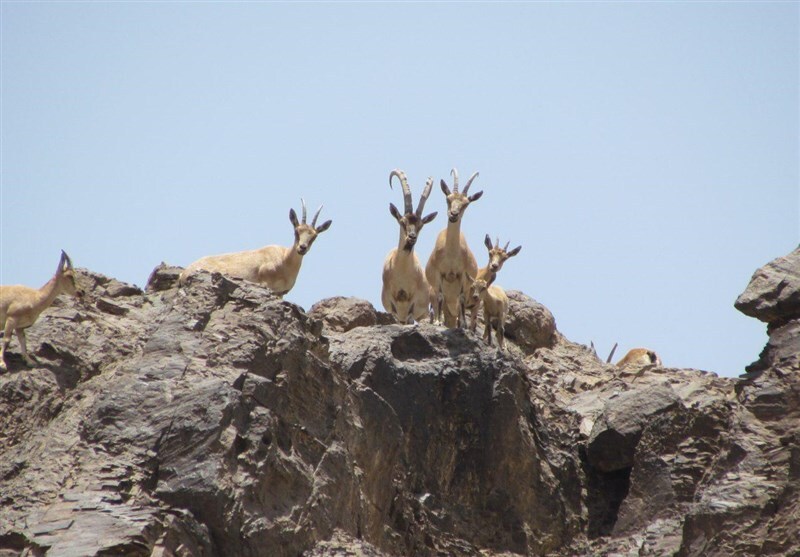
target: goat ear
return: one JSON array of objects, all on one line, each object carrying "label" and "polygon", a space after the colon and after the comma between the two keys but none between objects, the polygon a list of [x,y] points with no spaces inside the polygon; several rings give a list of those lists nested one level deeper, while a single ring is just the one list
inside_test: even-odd
[{"label": "goat ear", "polygon": [[424,225],[429,223],[435,219],[438,214],[438,212],[434,212],[422,218],[422,224]]},{"label": "goat ear", "polygon": [[508,257],[512,257],[516,255],[520,252],[522,246],[517,246],[517,247],[508,252],[507,255]]},{"label": "goat ear", "polygon": [[294,209],[290,209],[289,216],[290,221],[295,228],[299,226],[299,222],[297,216],[297,215]]},{"label": "goat ear", "polygon": [[488,250],[491,251],[493,248],[493,246],[489,235],[487,234],[486,234],[484,243]]},{"label": "goat ear", "polygon": [[332,220],[328,220],[323,223],[318,227],[316,228],[316,232],[319,233],[326,231],[331,225],[332,224]]},{"label": "goat ear", "polygon": [[399,212],[397,208],[394,204],[390,203],[389,207],[390,211],[390,214],[398,221],[402,219],[402,217]]},{"label": "goat ear", "polygon": [[473,202],[477,200],[483,195],[483,191],[480,191],[468,197],[468,198],[470,202]]},{"label": "goat ear", "polygon": [[448,196],[452,193],[443,179],[440,182],[440,186],[444,194]]}]

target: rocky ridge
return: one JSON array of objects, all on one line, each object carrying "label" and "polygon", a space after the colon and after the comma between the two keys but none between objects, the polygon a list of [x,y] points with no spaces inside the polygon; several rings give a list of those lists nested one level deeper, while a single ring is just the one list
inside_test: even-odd
[{"label": "rocky ridge", "polygon": [[267,555],[796,555],[800,542],[800,362],[800,248],[757,271],[736,307],[768,324],[769,345],[740,381],[697,370],[653,367],[621,371],[600,361],[592,351],[561,336],[548,309],[522,293],[512,292],[507,354],[486,346],[476,334],[428,325],[396,326],[366,301],[347,298],[326,299],[306,312],[255,284],[201,272],[180,289],[175,284],[179,269],[162,265],[153,272],[145,291],[84,270],[81,277],[91,294],[84,306],[63,297],[28,331],[29,349],[40,365],[27,370],[13,345],[8,355],[9,373],[0,376],[0,555],[256,556]]}]

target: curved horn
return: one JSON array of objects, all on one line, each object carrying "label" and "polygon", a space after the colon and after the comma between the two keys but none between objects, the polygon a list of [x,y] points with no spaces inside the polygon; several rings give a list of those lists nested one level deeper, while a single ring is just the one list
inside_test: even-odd
[{"label": "curved horn", "polygon": [[479,172],[475,172],[468,180],[468,181],[466,185],[463,190],[463,194],[466,195],[474,179],[479,176]]},{"label": "curved horn", "polygon": [[316,223],[322,209],[324,205],[321,205],[317,211],[316,212],[312,220],[311,226],[316,229]]},{"label": "curved horn", "polygon": [[59,271],[63,270],[66,264],[67,269],[72,269],[72,264],[71,260],[63,249],[61,251],[61,255],[58,267]]},{"label": "curved horn", "polygon": [[503,251],[507,252],[509,244],[510,244],[510,239],[505,245],[503,249]]},{"label": "curved horn", "polygon": [[307,211],[306,204],[303,198],[301,198],[302,214],[302,218],[301,223],[305,224],[307,219]]},{"label": "curved horn", "polygon": [[499,237],[496,237],[495,244],[494,248],[499,248]]},{"label": "curved horn", "polygon": [[423,209],[426,202],[431,192],[434,179],[430,176],[427,180],[425,187],[420,198],[416,213],[416,215],[420,220],[422,217]]},{"label": "curved horn", "polygon": [[395,176],[399,178],[403,192],[405,209],[405,214],[413,213],[413,206],[410,188],[409,188],[405,174],[399,170],[393,170],[390,174],[390,181],[389,179],[390,188],[392,188],[392,180]]},{"label": "curved horn", "polygon": [[453,188],[453,192],[456,193],[458,192],[458,172],[456,168],[451,169],[451,174],[453,177],[454,183]]}]

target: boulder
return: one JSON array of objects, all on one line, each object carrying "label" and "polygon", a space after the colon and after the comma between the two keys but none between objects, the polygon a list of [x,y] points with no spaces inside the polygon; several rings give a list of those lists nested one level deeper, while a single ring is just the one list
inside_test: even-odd
[{"label": "boulder", "polygon": [[346,332],[356,327],[373,326],[379,324],[388,324],[392,322],[388,315],[377,311],[371,303],[365,300],[353,297],[333,297],[316,302],[308,312],[309,316],[322,321],[324,329],[328,332]]},{"label": "boulder", "polygon": [[506,337],[519,347],[524,353],[529,354],[539,348],[552,346],[555,341],[556,324],[552,313],[544,306],[525,294],[515,290],[508,290],[507,294],[509,301],[509,314],[505,326]]},{"label": "boulder", "polygon": [[746,289],[736,300],[735,307],[743,313],[767,323],[783,323],[792,319],[800,319],[800,246],[788,255],[776,259],[756,271]]}]

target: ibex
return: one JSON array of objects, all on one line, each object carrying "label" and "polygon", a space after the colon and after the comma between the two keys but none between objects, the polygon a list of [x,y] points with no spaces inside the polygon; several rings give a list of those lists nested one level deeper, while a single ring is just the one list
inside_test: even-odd
[{"label": "ibex", "polygon": [[[619,368],[648,366],[651,365],[662,366],[662,363],[659,357],[654,351],[644,348],[635,348],[628,351],[628,352],[615,366]],[[610,362],[611,356],[609,356],[608,362]]]},{"label": "ibex", "polygon": [[306,224],[307,211],[305,201],[301,199],[302,211],[302,222],[299,222],[294,209],[290,209],[289,218],[294,228],[295,239],[293,245],[289,247],[271,245],[254,250],[204,257],[190,264],[180,275],[179,283],[184,285],[188,276],[200,269],[208,271],[212,271],[262,284],[268,287],[277,295],[281,297],[288,293],[294,286],[302,263],[303,257],[310,249],[317,236],[329,228],[333,221],[329,220],[317,227],[316,225],[322,206],[317,211],[310,225]]},{"label": "ibex", "polygon": [[489,285],[485,279],[477,279],[468,274],[466,279],[470,285],[469,297],[473,303],[478,304],[483,301],[484,323],[485,321],[484,338],[492,346],[491,329],[495,329],[499,348],[504,350],[504,327],[509,305],[508,297],[502,288],[496,285]]},{"label": "ibex", "polygon": [[[478,270],[476,280],[484,280],[487,284],[487,286],[491,286],[506,260],[516,255],[520,252],[522,246],[518,246],[510,251],[507,251],[510,241],[502,248],[499,247],[499,237],[493,247],[489,234],[487,234],[484,242],[489,254],[489,260],[486,266]],[[470,330],[475,331],[477,324],[477,316],[480,305],[480,299],[473,299],[470,295],[465,302],[465,309],[469,311],[471,315]]]},{"label": "ibex", "polygon": [[404,215],[400,213],[393,203],[389,204],[390,214],[398,221],[400,232],[398,247],[390,251],[384,262],[382,277],[383,284],[381,297],[384,308],[400,323],[409,323],[420,320],[429,315],[430,288],[414,249],[419,234],[424,226],[433,220],[437,215],[437,211],[422,217],[425,203],[431,191],[433,179],[428,179],[416,210],[414,212],[411,192],[405,174],[397,169],[390,173],[389,184],[391,189],[394,176],[400,180],[404,199]]},{"label": "ibex", "polygon": [[476,260],[460,230],[461,220],[467,207],[482,196],[482,191],[468,196],[468,191],[473,181],[479,175],[476,171],[469,179],[462,193],[458,191],[458,174],[455,168],[451,171],[454,183],[452,193],[443,179],[440,186],[446,197],[448,209],[448,227],[440,233],[425,268],[426,277],[431,287],[433,303],[437,321],[444,315],[444,322],[447,327],[465,327],[465,309],[464,304],[466,293],[469,288],[466,277],[467,273],[475,277],[478,269]]},{"label": "ibex", "polygon": [[5,353],[11,341],[12,333],[16,333],[25,363],[30,367],[36,364],[27,352],[25,329],[32,326],[42,312],[51,305],[57,296],[62,293],[70,294],[80,298],[83,294],[76,281],[76,276],[69,256],[62,249],[60,261],[54,276],[44,285],[38,289],[20,285],[6,286],[0,286],[0,325],[4,336],[0,350],[0,370],[6,370]]}]

